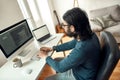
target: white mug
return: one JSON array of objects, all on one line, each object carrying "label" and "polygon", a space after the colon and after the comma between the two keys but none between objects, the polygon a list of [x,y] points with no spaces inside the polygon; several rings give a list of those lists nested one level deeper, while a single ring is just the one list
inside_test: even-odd
[{"label": "white mug", "polygon": [[17,58],[16,58],[14,59],[13,60],[13,66],[14,68],[18,67],[22,67],[23,65],[21,59]]}]

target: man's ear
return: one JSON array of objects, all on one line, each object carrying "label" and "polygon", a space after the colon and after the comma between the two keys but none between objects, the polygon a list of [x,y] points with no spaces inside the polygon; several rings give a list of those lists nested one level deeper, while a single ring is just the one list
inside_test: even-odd
[{"label": "man's ear", "polygon": [[71,32],[75,32],[75,28],[72,24],[70,27]]}]

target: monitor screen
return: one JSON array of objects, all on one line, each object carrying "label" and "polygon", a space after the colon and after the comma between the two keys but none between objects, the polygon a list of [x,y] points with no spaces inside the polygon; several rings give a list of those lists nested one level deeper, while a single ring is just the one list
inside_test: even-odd
[{"label": "monitor screen", "polygon": [[28,25],[27,21],[26,20],[22,20],[24,21],[19,21],[21,22],[17,23],[16,24],[9,27],[8,28],[1,31],[0,32],[0,45],[1,49],[6,57],[7,58],[13,54],[14,54],[14,52],[20,48],[25,44],[31,39],[33,38],[33,36]]},{"label": "monitor screen", "polygon": [[44,25],[40,26],[40,27],[33,30],[33,33],[36,39],[40,41],[42,41],[49,37],[50,37],[50,35],[49,31],[47,27],[47,25]]}]

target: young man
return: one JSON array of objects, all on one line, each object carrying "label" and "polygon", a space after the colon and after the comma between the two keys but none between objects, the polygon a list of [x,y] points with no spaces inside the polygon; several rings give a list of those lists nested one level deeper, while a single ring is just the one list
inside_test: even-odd
[{"label": "young man", "polygon": [[[40,48],[40,54],[37,56],[40,56],[42,58],[46,58],[46,62],[55,70],[56,70],[57,74],[46,79],[49,80],[95,80],[95,78],[97,71],[99,62],[100,52],[100,46],[99,41],[95,33],[93,33],[90,27],[89,21],[87,15],[84,11],[79,8],[74,8],[72,9],[67,11],[63,16],[63,26],[67,35],[71,37],[73,37],[75,38],[71,41],[57,46],[53,46],[53,48],[45,47]],[[57,61],[51,58],[51,56],[47,56],[47,52],[54,50],[58,51],[56,52],[62,51],[69,50],[72,49],[68,56],[63,59],[59,61]]]}]

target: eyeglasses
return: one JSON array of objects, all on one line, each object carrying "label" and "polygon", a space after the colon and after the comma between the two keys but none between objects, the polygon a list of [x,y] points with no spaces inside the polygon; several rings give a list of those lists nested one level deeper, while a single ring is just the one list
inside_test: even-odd
[{"label": "eyeglasses", "polygon": [[60,25],[64,28],[65,26],[69,26],[67,27],[71,26],[69,24],[65,25],[63,23]]}]

